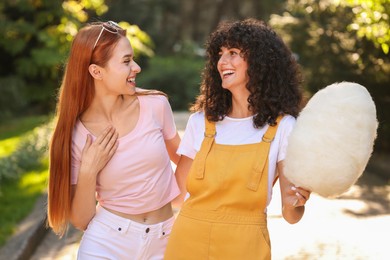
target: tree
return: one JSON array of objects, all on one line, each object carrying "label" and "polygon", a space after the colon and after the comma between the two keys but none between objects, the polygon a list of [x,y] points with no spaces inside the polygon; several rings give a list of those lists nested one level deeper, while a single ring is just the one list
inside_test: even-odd
[{"label": "tree", "polygon": [[385,54],[389,54],[390,42],[390,0],[348,0],[346,1],[340,1],[340,6],[347,6],[351,8],[354,14],[353,22],[349,25],[349,29],[357,32],[357,35],[361,38],[365,38],[373,42],[376,47],[380,47]]},{"label": "tree", "polygon": [[[325,1],[305,0],[300,1],[288,0],[285,13],[280,16],[276,15],[272,16],[270,24],[280,32],[296,54],[303,69],[305,78],[305,87],[312,94],[324,87],[335,82],[346,81],[351,81],[359,83],[367,88],[376,103],[379,122],[378,135],[375,146],[376,151],[390,152],[390,95],[390,59],[383,44],[388,44],[385,33],[382,40],[359,33],[355,25],[361,13],[354,11],[355,6],[351,5],[348,1]],[[373,22],[363,26],[375,28],[380,26]],[[383,13],[377,16],[386,17],[389,10],[385,8]],[[380,24],[383,20],[378,20]],[[362,24],[359,28],[363,28]]]},{"label": "tree", "polygon": [[[37,1],[23,0],[1,2],[0,7],[0,51],[1,58],[0,65],[0,120],[22,112],[42,112],[47,113],[54,109],[56,90],[60,84],[62,73],[62,66],[66,59],[70,44],[81,25],[91,20],[91,17],[99,17],[109,9],[104,0],[71,0],[59,1],[43,0]],[[148,35],[137,27],[126,23],[121,23],[128,31],[128,36],[133,43],[136,55],[149,56],[153,54],[151,40]]]},{"label": "tree", "polygon": [[[197,53],[203,46],[208,36],[222,20],[234,20],[252,17],[267,20],[271,13],[280,11],[285,0],[220,0],[216,1],[198,0],[140,0],[136,1],[120,0],[111,0],[107,2],[111,9],[103,16],[106,19],[118,19],[127,21],[133,24],[137,24],[147,32],[152,38],[157,45],[156,52],[159,54],[171,54],[181,52],[190,52]],[[124,13],[123,10],[132,10]]]},{"label": "tree", "polygon": [[28,107],[28,111],[37,109],[46,111],[52,107],[51,103],[55,94],[55,88],[59,85],[61,64],[63,63],[69,44],[81,23],[86,21],[88,17],[87,11],[96,13],[103,12],[107,10],[103,0],[91,1],[54,1],[46,0],[38,1],[20,0],[18,1],[7,1],[0,5],[0,34],[4,36],[0,40],[0,54],[2,58],[0,64],[0,91],[2,99],[0,104],[0,117],[4,118],[24,110]]}]

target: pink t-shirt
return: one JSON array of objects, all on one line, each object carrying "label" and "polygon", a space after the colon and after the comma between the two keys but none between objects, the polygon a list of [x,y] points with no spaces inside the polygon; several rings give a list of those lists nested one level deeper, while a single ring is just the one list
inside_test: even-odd
[{"label": "pink t-shirt", "polygon": [[[112,158],[97,176],[97,199],[100,205],[109,209],[128,214],[140,214],[158,209],[166,204],[180,194],[179,188],[178,188],[164,140],[172,139],[176,133],[176,128],[171,108],[167,99],[161,95],[146,95],[144,96],[138,96],[140,107],[140,112],[139,119],[134,129],[126,135],[118,139],[119,143],[118,148]],[[86,142],[87,134],[92,135],[94,141],[96,137],[91,134],[78,119],[74,129],[72,144],[72,172],[71,183],[76,184],[77,182],[82,150]]]}]

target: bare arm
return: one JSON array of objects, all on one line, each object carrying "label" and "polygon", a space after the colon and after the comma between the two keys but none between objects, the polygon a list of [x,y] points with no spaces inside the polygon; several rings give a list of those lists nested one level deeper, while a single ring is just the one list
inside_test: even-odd
[{"label": "bare arm", "polygon": [[182,155],[178,163],[175,173],[176,180],[180,189],[180,195],[173,200],[172,203],[174,207],[180,207],[183,202],[187,193],[186,186],[186,180],[192,164],[193,161],[194,160],[186,156]]},{"label": "bare arm", "polygon": [[176,152],[180,143],[181,140],[179,135],[176,131],[176,134],[174,138],[167,140],[165,140],[165,142],[166,148],[170,157],[170,160],[176,164],[177,165],[179,161],[180,157]]},{"label": "bare arm", "polygon": [[93,143],[90,136],[87,137],[87,140],[82,153],[81,164],[79,172],[77,184],[72,186],[72,205],[70,222],[78,229],[85,230],[96,211],[96,199],[95,195],[96,191],[96,179],[98,174],[104,167],[114,154],[118,146],[118,134],[113,127],[108,127]]},{"label": "bare arm", "polygon": [[310,191],[306,190],[302,188],[296,187],[284,176],[283,161],[280,161],[277,166],[279,175],[280,191],[281,191],[282,205],[282,213],[283,217],[288,223],[293,224],[299,222],[303,215],[305,210],[305,204],[310,196]]}]

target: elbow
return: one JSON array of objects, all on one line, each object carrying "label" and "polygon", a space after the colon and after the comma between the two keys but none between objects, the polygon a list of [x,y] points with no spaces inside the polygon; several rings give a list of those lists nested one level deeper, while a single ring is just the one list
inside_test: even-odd
[{"label": "elbow", "polygon": [[86,230],[89,223],[86,223],[82,221],[78,221],[73,219],[71,219],[70,223],[77,229],[83,231],[85,231]]},{"label": "elbow", "polygon": [[182,205],[185,199],[185,193],[184,196],[182,192],[180,195],[179,195],[174,199],[173,199],[171,203],[173,208],[180,208]]},{"label": "elbow", "polygon": [[174,159],[172,159],[175,165],[178,165],[179,159],[180,161],[180,156],[176,154],[173,158]]},{"label": "elbow", "polygon": [[88,219],[84,218],[79,218],[81,217],[76,215],[72,215],[70,219],[70,223],[77,229],[83,231],[85,231],[87,228],[92,218]]},{"label": "elbow", "polygon": [[180,155],[176,154],[176,152],[171,152],[169,155],[171,161],[176,165],[178,165],[178,163],[181,157]]}]

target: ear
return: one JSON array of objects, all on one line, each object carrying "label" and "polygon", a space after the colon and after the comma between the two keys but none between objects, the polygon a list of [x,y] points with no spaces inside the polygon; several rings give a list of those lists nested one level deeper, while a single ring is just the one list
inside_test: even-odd
[{"label": "ear", "polygon": [[102,78],[101,67],[95,64],[90,64],[88,68],[89,72],[94,79],[101,80]]}]

